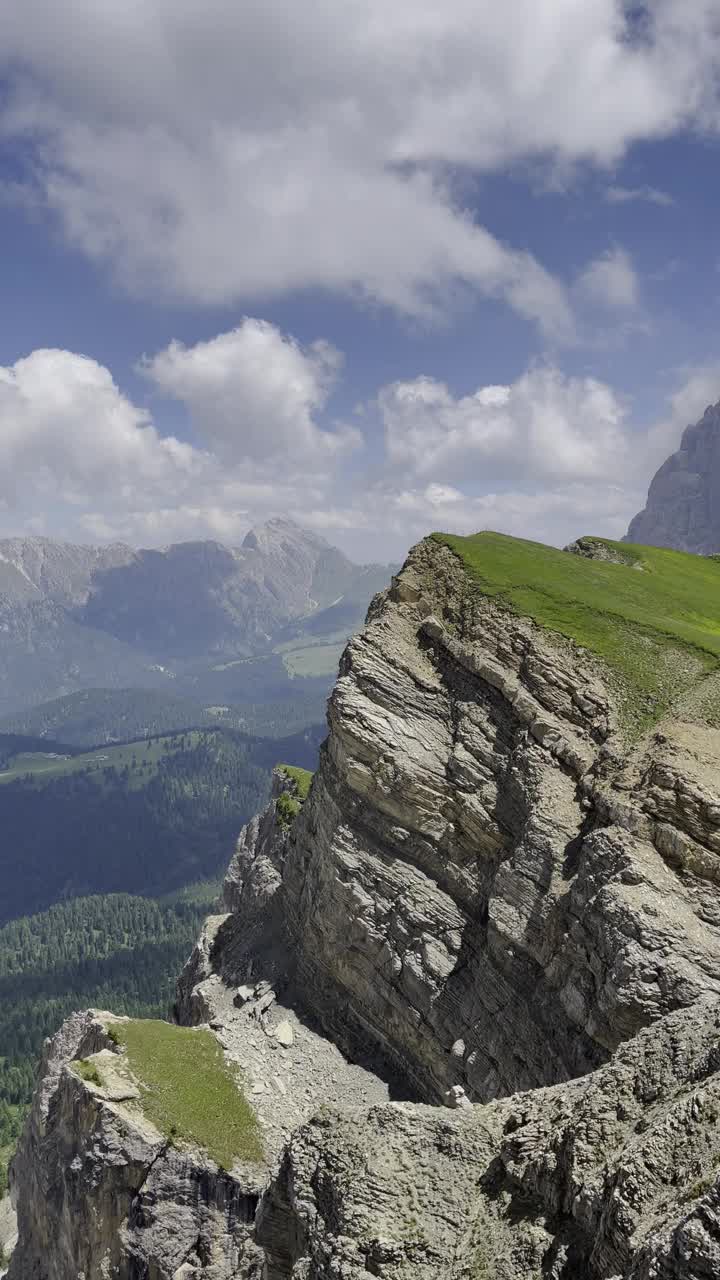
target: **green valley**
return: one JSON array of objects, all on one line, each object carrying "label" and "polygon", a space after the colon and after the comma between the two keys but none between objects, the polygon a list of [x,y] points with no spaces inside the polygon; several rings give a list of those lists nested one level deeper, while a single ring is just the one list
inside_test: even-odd
[{"label": "green valley", "polygon": [[271,770],[279,757],[313,765],[322,730],[312,730],[278,741],[253,738],[235,731],[198,729],[80,752],[53,744],[52,752],[40,752],[35,740],[30,751],[5,751],[0,779],[0,821],[4,835],[0,850],[0,871],[4,887],[0,921],[44,909],[59,900],[91,894],[123,892],[131,885],[135,893],[156,896],[221,872],[241,825],[265,802]]}]

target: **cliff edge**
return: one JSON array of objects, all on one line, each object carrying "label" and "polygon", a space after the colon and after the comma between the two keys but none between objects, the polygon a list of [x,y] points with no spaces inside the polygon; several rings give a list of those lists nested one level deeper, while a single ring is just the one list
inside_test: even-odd
[{"label": "cliff edge", "polygon": [[[720,1274],[720,893],[719,564],[673,553],[582,538],[572,554],[487,533],[474,539],[429,538],[415,548],[388,591],[374,599],[365,629],[348,644],[329,708],[330,733],[311,787],[298,770],[280,769],[269,808],[244,829],[226,879],[222,912],[209,920],[177,987],[177,1034],[212,1037],[242,1105],[249,1107],[262,1158],[213,1153],[204,1124],[166,1136],[146,1114],[163,1082],[139,1079],[121,1021],[87,1015],[50,1045],[31,1118],[12,1170],[21,1232],[10,1280],[191,1277],[314,1280],[460,1280],[701,1279]],[[183,1249],[170,1248],[178,1206],[183,1206]],[[112,1100],[116,1071],[137,1096]],[[109,1141],[121,1106],[124,1137]],[[103,1236],[88,1250],[88,1220]]]}]

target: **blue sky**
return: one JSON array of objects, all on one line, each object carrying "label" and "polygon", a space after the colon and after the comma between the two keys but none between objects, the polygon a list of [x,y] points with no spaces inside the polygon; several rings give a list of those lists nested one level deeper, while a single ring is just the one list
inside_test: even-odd
[{"label": "blue sky", "polygon": [[252,523],[281,512],[312,526],[359,558],[395,559],[430,528],[495,528],[561,543],[582,532],[621,534],[642,502],[649,479],[689,421],[720,396],[718,208],[720,204],[720,23],[711,0],[656,0],[650,17],[609,0],[511,0],[500,10],[488,0],[342,0],[246,0],[142,0],[27,0],[0,18],[0,239],[2,257],[0,334],[0,532],[154,544],[202,536],[237,542]]}]

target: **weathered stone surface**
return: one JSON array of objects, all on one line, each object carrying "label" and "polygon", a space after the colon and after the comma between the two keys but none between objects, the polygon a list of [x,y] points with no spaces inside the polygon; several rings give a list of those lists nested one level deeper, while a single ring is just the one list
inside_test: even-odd
[{"label": "weathered stone surface", "polygon": [[[153,1234],[132,1208],[136,1165],[145,1168],[153,1140],[135,1132],[119,1176],[107,1127],[123,1101],[100,1100],[65,1063],[82,1053],[95,1023],[77,1023],[50,1058],[14,1171],[21,1212],[18,1280],[70,1280],[87,1266],[85,1204],[62,1170],[94,1153],[93,1228],[121,1241],[101,1274],[136,1277],[252,1275],[261,1264],[264,1280],[491,1280],[709,1280],[720,1268],[720,733],[676,718],[633,745],[622,739],[611,683],[590,656],[478,594],[449,550],[431,541],[416,548],[390,590],[373,602],[366,628],[347,648],[329,710],[330,732],[309,797],[290,826],[278,819],[277,800],[287,781],[278,777],[271,806],[241,834],[225,885],[225,913],[210,920],[178,984],[177,1018],[209,1025],[247,1076],[270,1158],[253,1225],[249,1206],[228,1217],[217,1171],[209,1170],[214,1245],[181,1257],[174,1245],[176,1204],[197,1204],[188,1188],[196,1176],[164,1155],[153,1178]],[[58,1271],[21,1269],[48,1250],[53,1231],[60,1241]]]},{"label": "weathered stone surface", "polygon": [[5,1194],[0,1200],[0,1277],[6,1275],[7,1261],[17,1241],[17,1220],[10,1196]]},{"label": "weathered stone surface", "polygon": [[374,605],[367,627],[347,648],[330,708],[331,732],[313,788],[285,848],[279,893],[297,967],[294,981],[341,1045],[411,1080],[418,1096],[434,1102],[458,1083],[477,1101],[570,1078],[601,1065],[623,1040],[675,1007],[691,1004],[703,991],[720,991],[720,939],[715,912],[719,735],[669,726],[666,733],[629,751],[620,739],[611,692],[588,657],[469,589],[464,572],[449,550],[424,542],[403,572],[433,613],[418,612],[413,591],[393,589]]},{"label": "weathered stone surface", "polygon": [[370,1275],[402,1280],[544,1280],[590,1280],[713,1277],[720,1273],[720,1006],[702,1001],[691,1013],[675,1013],[620,1048],[611,1063],[578,1081],[455,1112],[401,1103],[367,1111],[322,1112],[294,1136],[274,1184],[261,1206],[257,1235],[267,1252],[269,1280],[309,1276],[316,1280],[366,1280]]},{"label": "weathered stone surface", "polygon": [[[178,1150],[147,1121],[137,1104],[138,1090],[118,1087],[109,1066],[114,1047],[105,1030],[105,1016],[88,1013],[71,1017],[46,1049],[41,1083],[13,1167],[20,1240],[10,1263],[9,1280],[67,1280],[82,1275],[84,1280],[133,1279],[171,1280],[182,1266],[211,1280],[241,1277],[245,1280],[260,1280],[262,1257],[251,1236],[263,1179],[248,1169],[223,1172],[199,1152]],[[73,1067],[73,1061],[96,1054],[103,1059],[103,1078],[109,1077],[109,1088],[87,1083]]]},{"label": "weathered stone surface", "polygon": [[664,546],[702,554],[720,553],[720,403],[707,408],[701,420],[684,431],[679,449],[664,462],[651,482],[646,507],[632,520],[627,535],[627,541],[648,545]]}]

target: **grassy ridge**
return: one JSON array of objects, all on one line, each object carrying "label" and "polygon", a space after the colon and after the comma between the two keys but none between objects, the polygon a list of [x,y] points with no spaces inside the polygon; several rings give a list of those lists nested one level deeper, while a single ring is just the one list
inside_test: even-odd
[{"label": "grassy ridge", "polygon": [[[450,548],[461,560],[480,590],[517,614],[531,617],[535,622],[570,639],[604,661],[617,678],[628,724],[639,730],[660,717],[678,697],[710,673],[720,670],[720,561],[666,549],[630,545],[602,539],[586,539],[611,553],[619,562],[589,559],[540,544],[486,531],[469,537],[435,534],[434,538]],[[715,712],[710,707],[706,717],[711,720]]]},{"label": "grassy ridge", "polygon": [[277,818],[281,825],[287,827],[294,821],[308,795],[314,774],[309,770],[293,766],[282,764],[277,767],[293,784],[293,790],[281,793],[277,801],[276,808]]},{"label": "grassy ridge", "polygon": [[277,768],[294,782],[296,791],[300,800],[304,801],[308,795],[313,776],[312,771],[302,768],[285,764],[281,764]]}]

